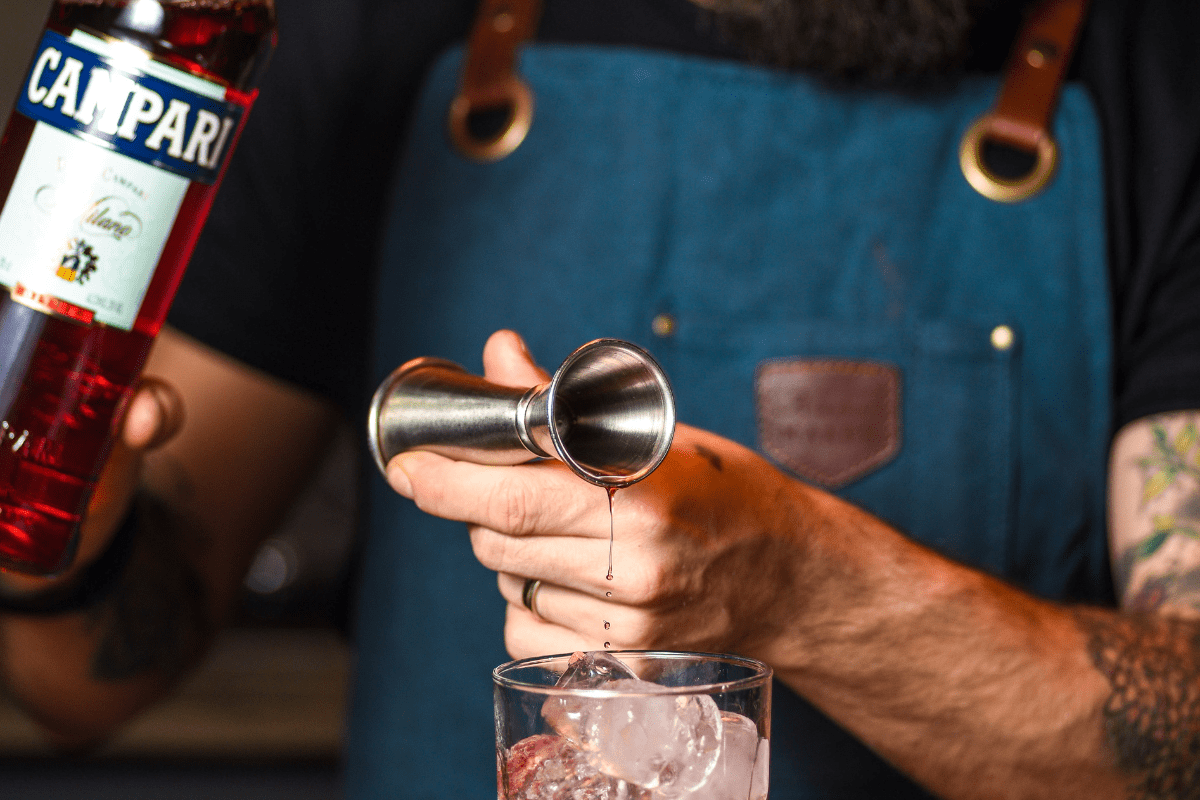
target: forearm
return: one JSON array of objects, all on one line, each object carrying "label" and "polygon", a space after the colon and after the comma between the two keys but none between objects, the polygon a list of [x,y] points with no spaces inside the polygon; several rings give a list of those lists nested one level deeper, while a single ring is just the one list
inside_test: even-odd
[{"label": "forearm", "polygon": [[[34,617],[7,615],[0,618],[3,674],[14,697],[63,744],[79,744],[98,739],[163,694],[203,652],[206,642],[234,610],[247,567],[262,541],[277,526],[319,464],[339,418],[330,403],[234,362],[166,328],[156,343],[146,370],[177,391],[187,419],[172,439],[149,450],[116,445],[90,505],[82,535],[79,561],[84,564],[110,541],[134,484],[142,487],[134,545],[128,565],[103,601],[83,612]],[[3,581],[19,591],[36,590],[38,581]]]},{"label": "forearm", "polygon": [[806,536],[805,563],[797,577],[803,594],[792,635],[766,656],[776,665],[779,677],[923,785],[948,798],[1170,798],[1193,795],[1171,791],[1172,781],[1183,781],[1196,760],[1197,732],[1197,629],[1189,623],[1095,609],[1069,608],[1040,601],[911,543],[876,520],[829,497],[805,498],[824,519],[845,519],[836,536]]},{"label": "forearm", "polygon": [[[58,745],[72,749],[97,743],[127,719],[165,693],[203,651],[225,610],[214,603],[214,594],[201,578],[199,563],[204,547],[198,527],[149,494],[141,495],[132,513],[128,557],[120,561],[119,570],[84,607],[56,613],[7,613],[0,622],[0,641],[3,645],[5,680],[11,695]],[[70,585],[79,579],[78,569],[54,582],[7,577],[6,589],[44,592],[61,582]]]},{"label": "forearm", "polygon": [[[950,800],[997,798],[1195,798],[1197,792],[1161,788],[1191,780],[1199,722],[1192,698],[1200,688],[1200,633],[1189,623],[1044,602],[926,549],[862,510],[786,476],[747,449],[681,424],[668,460],[645,481],[616,494],[611,522],[596,492],[551,464],[501,468],[473,465],[423,453],[403,454],[392,463],[392,485],[429,513],[469,523],[476,558],[500,574],[500,590],[509,603],[505,640],[515,658],[608,642],[616,649],[667,649],[741,653],[770,663],[781,680],[922,785]],[[543,581],[536,610],[523,604],[524,577]],[[620,576],[611,583],[596,569],[612,545]],[[612,623],[597,642],[596,619]],[[551,498],[542,507],[528,498]]]}]

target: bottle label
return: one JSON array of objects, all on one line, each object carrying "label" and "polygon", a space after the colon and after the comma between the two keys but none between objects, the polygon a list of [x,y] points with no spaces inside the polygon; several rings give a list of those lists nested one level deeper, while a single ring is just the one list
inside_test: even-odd
[{"label": "bottle label", "polygon": [[77,30],[69,38],[47,30],[19,95],[16,110],[37,122],[0,217],[0,280],[15,301],[83,323],[99,322],[127,330],[131,329],[190,182],[215,183],[245,107],[228,98],[223,86],[154,60],[148,53],[123,42],[105,40]]}]

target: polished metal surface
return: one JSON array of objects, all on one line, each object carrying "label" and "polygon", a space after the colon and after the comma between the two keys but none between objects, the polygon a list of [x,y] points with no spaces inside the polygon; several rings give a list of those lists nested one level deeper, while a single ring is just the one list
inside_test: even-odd
[{"label": "polished metal surface", "polygon": [[368,435],[376,464],[383,473],[390,458],[409,450],[429,450],[452,458],[486,464],[518,464],[536,457],[554,457],[566,463],[580,478],[605,487],[624,487],[645,478],[659,465],[669,450],[675,427],[674,398],[665,374],[649,354],[632,344],[614,339],[599,339],[582,346],[565,359],[549,383],[525,389],[500,386],[466,372],[461,366],[442,359],[424,357],[409,361],[392,373],[377,389],[368,416]]}]

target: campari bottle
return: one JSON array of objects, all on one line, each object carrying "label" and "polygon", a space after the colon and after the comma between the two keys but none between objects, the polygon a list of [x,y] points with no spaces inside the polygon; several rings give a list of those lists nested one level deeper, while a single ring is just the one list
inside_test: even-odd
[{"label": "campari bottle", "polygon": [[256,82],[276,41],[273,0],[55,0],[0,145],[0,569],[50,576],[68,566],[75,552],[79,522],[154,338],[160,328],[254,98]]}]

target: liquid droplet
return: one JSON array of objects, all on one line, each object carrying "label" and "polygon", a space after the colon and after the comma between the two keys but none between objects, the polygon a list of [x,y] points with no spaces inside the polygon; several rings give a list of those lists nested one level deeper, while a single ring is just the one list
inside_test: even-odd
[{"label": "liquid droplet", "polygon": [[604,648],[607,649],[611,647],[611,646],[610,642],[605,642],[604,644]]},{"label": "liquid droplet", "polygon": [[612,593],[613,592],[610,591],[606,592],[606,597],[612,598]]},{"label": "liquid droplet", "polygon": [[613,503],[618,487],[608,487],[607,490],[610,521],[610,537],[608,557],[608,571],[606,577],[609,581],[613,579],[613,559],[614,531],[614,522]]},{"label": "liquid droplet", "polygon": [[604,621],[604,629],[606,630],[610,629],[611,625],[609,621]]}]

